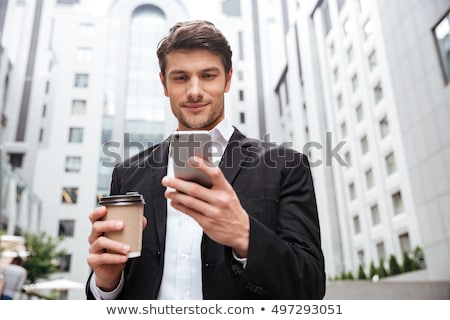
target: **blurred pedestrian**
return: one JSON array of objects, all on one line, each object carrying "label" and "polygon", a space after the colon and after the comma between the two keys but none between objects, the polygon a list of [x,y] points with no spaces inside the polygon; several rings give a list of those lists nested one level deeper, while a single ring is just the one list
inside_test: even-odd
[{"label": "blurred pedestrian", "polygon": [[20,256],[16,256],[9,265],[5,266],[1,271],[3,275],[5,282],[3,293],[0,300],[12,300],[17,299],[21,291],[27,277],[27,272],[23,265],[23,260]]}]

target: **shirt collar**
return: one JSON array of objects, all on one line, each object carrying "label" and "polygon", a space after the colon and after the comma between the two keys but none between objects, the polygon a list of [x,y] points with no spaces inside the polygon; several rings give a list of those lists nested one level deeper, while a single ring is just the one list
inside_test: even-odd
[{"label": "shirt collar", "polygon": [[223,145],[227,145],[234,131],[233,127],[225,117],[222,121],[217,124],[214,128],[209,131],[212,135],[214,141],[218,142]]}]

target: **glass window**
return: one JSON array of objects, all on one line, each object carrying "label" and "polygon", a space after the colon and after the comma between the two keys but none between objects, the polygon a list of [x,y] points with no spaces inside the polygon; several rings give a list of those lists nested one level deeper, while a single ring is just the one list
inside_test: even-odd
[{"label": "glass window", "polygon": [[377,104],[382,100],[384,95],[383,94],[383,89],[381,83],[378,83],[374,88],[374,95],[375,103]]},{"label": "glass window", "polygon": [[392,152],[386,156],[385,159],[387,174],[390,175],[396,172],[397,171],[396,166],[396,162],[395,160],[394,153]]},{"label": "glass window", "polygon": [[385,260],[386,258],[385,247],[384,242],[380,242],[376,244],[376,248],[378,257],[378,259],[381,259]]},{"label": "glass window", "polygon": [[79,88],[87,88],[88,86],[89,75],[85,73],[76,73],[75,76],[74,83],[74,87]]},{"label": "glass window", "polygon": [[79,27],[80,37],[83,39],[92,39],[94,34],[94,25],[89,23],[81,23]]},{"label": "glass window", "polygon": [[358,215],[357,215],[353,217],[353,221],[354,229],[355,234],[359,234],[361,231],[361,229],[359,217]]},{"label": "glass window", "polygon": [[370,189],[374,186],[374,176],[373,171],[374,170],[370,169],[365,172],[366,182],[367,188]]},{"label": "glass window", "polygon": [[159,89],[160,83],[159,77],[155,76],[159,73],[159,67],[157,59],[153,59],[149,58],[154,51],[157,43],[165,34],[168,27],[165,13],[159,7],[149,4],[144,4],[139,6],[133,11],[130,22],[129,34],[127,48],[126,52],[129,63],[129,67],[125,74],[127,83],[125,101],[124,131],[127,132],[132,139],[129,144],[124,144],[124,154],[133,155],[141,149],[135,145],[146,146],[150,143],[158,143],[163,139],[164,133],[164,125],[166,121],[166,99],[161,94]]},{"label": "glass window", "polygon": [[382,138],[383,138],[389,135],[390,132],[389,123],[387,119],[387,116],[386,116],[382,118],[379,123],[380,130],[380,134]]},{"label": "glass window", "polygon": [[339,111],[343,106],[343,101],[342,94],[339,94],[337,97],[337,104]]},{"label": "glass window", "polygon": [[376,204],[372,206],[371,207],[370,209],[371,213],[372,223],[374,226],[380,224],[381,220],[380,219],[379,209],[377,204]]},{"label": "glass window", "polygon": [[364,250],[360,249],[362,250],[358,250],[357,254],[358,256],[359,265],[364,266],[365,264],[365,257]]},{"label": "glass window", "polygon": [[394,212],[395,215],[402,213],[404,210],[402,196],[400,191],[396,192],[397,193],[392,194],[392,201]]},{"label": "glass window", "polygon": [[74,116],[75,115],[85,114],[86,110],[86,100],[79,100],[77,99],[72,101],[72,105],[71,112]]},{"label": "glass window", "polygon": [[42,128],[40,128],[39,132],[39,136],[38,141],[41,143],[43,141],[44,135],[44,129]]},{"label": "glass window", "polygon": [[323,17],[324,27],[325,31],[325,35],[327,35],[331,29],[331,19],[330,15],[329,8],[328,0],[324,0],[322,4],[321,9]]},{"label": "glass window", "polygon": [[65,254],[60,256],[59,256],[57,260],[58,260],[58,268],[60,272],[70,272],[71,260],[71,254]]},{"label": "glass window", "polygon": [[374,50],[369,54],[368,58],[369,66],[370,71],[373,71],[376,67],[378,63],[377,64],[377,60],[376,51]]},{"label": "glass window", "polygon": [[79,63],[84,63],[82,64],[90,63],[92,59],[92,49],[87,47],[78,47],[76,53],[76,61]]},{"label": "glass window", "polygon": [[350,199],[352,200],[356,199],[356,193],[355,186],[353,182],[352,181],[349,185],[349,189]]},{"label": "glass window", "polygon": [[347,129],[346,122],[342,122],[341,125],[341,134],[342,138],[345,138],[347,135]]},{"label": "glass window", "polygon": [[239,101],[244,101],[244,91],[243,90],[239,90]]},{"label": "glass window", "polygon": [[69,204],[76,204],[77,202],[78,192],[78,188],[76,187],[64,187],[62,190],[62,203]]},{"label": "glass window", "polygon": [[61,220],[59,221],[59,225],[58,236],[61,237],[73,237],[74,235],[74,230],[75,220]]},{"label": "glass window", "polygon": [[400,234],[399,237],[400,246],[402,253],[405,252],[411,252],[411,245],[409,235],[407,231],[406,233]]},{"label": "glass window", "polygon": [[439,53],[441,65],[446,85],[450,82],[450,9],[446,15],[437,25],[434,29],[434,34]]},{"label": "glass window", "polygon": [[333,73],[334,81],[337,82],[339,78],[338,67],[335,67],[333,71]]},{"label": "glass window", "polygon": [[81,168],[81,157],[79,156],[67,156],[66,159],[65,168],[65,172],[71,172],[75,173],[80,172]]},{"label": "glass window", "polygon": [[365,137],[362,137],[360,141],[362,154],[364,155],[365,154],[369,151],[369,148],[367,136],[363,136]]},{"label": "glass window", "polygon": [[83,128],[69,128],[69,143],[82,143],[83,141]]},{"label": "glass window", "polygon": [[241,124],[245,124],[246,120],[245,122],[245,112],[240,112],[240,122]]},{"label": "glass window", "polygon": [[363,27],[364,39],[368,39],[372,34],[374,30],[374,28],[372,20],[368,19],[365,23]]},{"label": "glass window", "polygon": [[351,160],[351,155],[349,151],[348,150],[345,154],[345,161],[347,166],[350,167],[352,163]]},{"label": "glass window", "polygon": [[359,104],[356,108],[356,118],[358,123],[362,121],[364,117],[364,113],[363,109],[362,104]]},{"label": "glass window", "polygon": [[349,63],[352,62],[354,55],[353,50],[353,46],[350,46],[347,50],[347,58]]},{"label": "glass window", "polygon": [[351,80],[352,84],[352,87],[353,91],[356,91],[359,85],[358,80],[358,75],[357,74],[353,75],[353,76]]},{"label": "glass window", "polygon": [[337,0],[338,10],[339,11],[341,11],[342,8],[345,4],[345,0]]}]

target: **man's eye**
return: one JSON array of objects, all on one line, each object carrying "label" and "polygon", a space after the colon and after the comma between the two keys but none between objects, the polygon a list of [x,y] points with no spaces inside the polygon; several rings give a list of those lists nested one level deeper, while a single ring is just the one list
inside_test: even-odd
[{"label": "man's eye", "polygon": [[208,79],[210,79],[215,78],[215,74],[205,74],[204,73],[203,78]]},{"label": "man's eye", "polygon": [[185,76],[177,76],[173,78],[175,81],[181,81],[186,80],[187,77]]}]

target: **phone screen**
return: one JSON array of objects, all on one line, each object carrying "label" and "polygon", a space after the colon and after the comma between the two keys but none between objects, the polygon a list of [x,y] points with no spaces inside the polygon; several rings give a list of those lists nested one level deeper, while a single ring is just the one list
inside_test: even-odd
[{"label": "phone screen", "polygon": [[195,155],[203,158],[210,165],[214,165],[212,161],[214,149],[210,133],[206,131],[178,131],[173,134],[171,144],[174,169],[174,174],[177,178],[198,183],[206,187],[211,187],[212,184],[208,176],[196,168],[191,165],[188,161],[189,158]]}]

